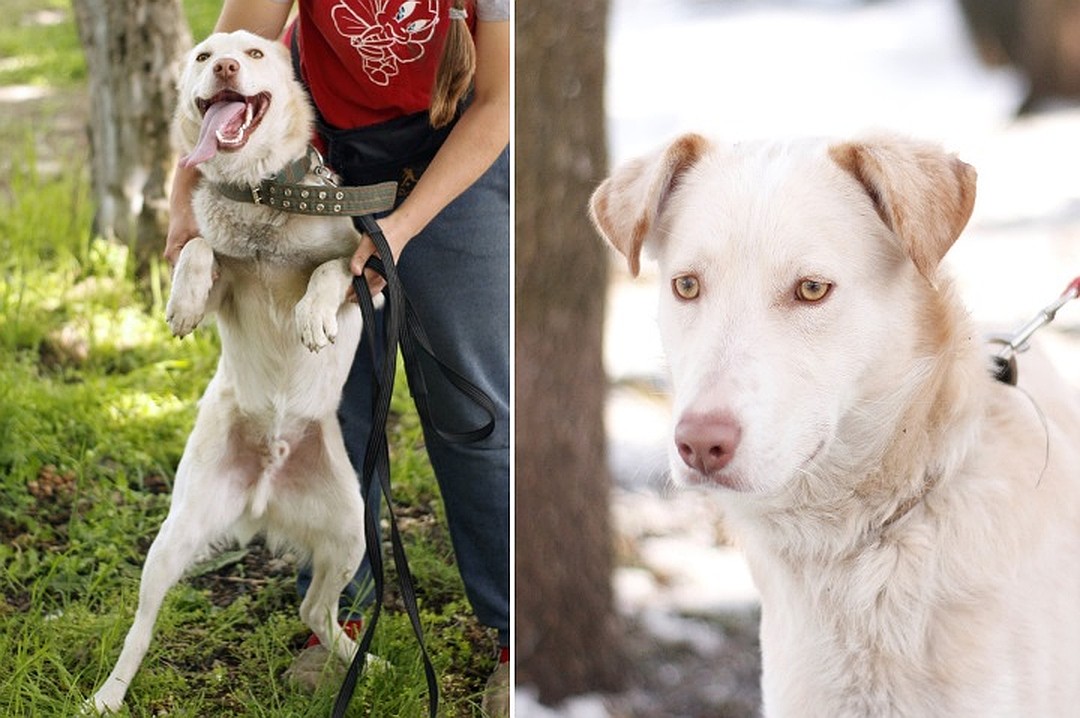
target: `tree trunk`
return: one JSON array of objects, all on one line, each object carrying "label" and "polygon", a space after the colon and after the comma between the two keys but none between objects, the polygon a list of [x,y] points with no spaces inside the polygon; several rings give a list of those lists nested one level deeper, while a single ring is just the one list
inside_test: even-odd
[{"label": "tree trunk", "polygon": [[75,19],[88,66],[91,113],[89,126],[92,189],[96,208],[94,231],[99,235],[125,243],[133,249],[138,268],[143,269],[161,251],[167,226],[167,182],[174,158],[169,139],[170,122],[176,99],[176,85],[181,57],[192,43],[181,0],[73,0]]},{"label": "tree trunk", "polygon": [[606,380],[602,364],[602,327],[608,255],[585,214],[588,197],[604,174],[606,160],[603,106],[604,52],[607,0],[556,0],[517,4],[516,17],[516,304],[516,465],[515,484],[516,506],[516,663],[519,683],[537,686],[542,701],[552,703],[569,695],[617,687],[621,669],[611,585],[612,559],[603,415]]},{"label": "tree trunk", "polygon": [[983,59],[991,64],[1011,63],[1021,71],[1029,82],[1028,95],[1020,109],[1020,113],[1037,110],[1047,100],[1058,98],[1080,98],[1080,0],[959,0],[968,26]]}]

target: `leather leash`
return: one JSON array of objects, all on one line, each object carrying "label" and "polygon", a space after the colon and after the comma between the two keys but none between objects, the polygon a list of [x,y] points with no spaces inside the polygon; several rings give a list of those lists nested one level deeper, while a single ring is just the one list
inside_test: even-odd
[{"label": "leather leash", "polygon": [[[376,246],[377,254],[366,263],[384,277],[384,353],[381,366],[377,358],[373,299],[362,275],[353,277],[353,286],[362,314],[364,327],[377,376],[373,378],[373,422],[366,449],[360,485],[364,496],[369,496],[376,469],[390,516],[391,546],[403,602],[421,650],[428,691],[429,718],[438,718],[438,681],[423,639],[415,590],[393,508],[386,427],[397,365],[396,356],[399,343],[407,363],[416,368],[410,388],[418,414],[448,442],[477,442],[493,432],[496,413],[494,404],[485,393],[436,358],[419,321],[405,295],[393,261],[393,254],[373,215],[393,208],[399,185],[392,181],[366,187],[387,206],[366,206],[365,188],[337,188],[338,180],[315,148],[309,146],[306,156],[297,162],[308,161],[310,171],[335,188],[332,196],[292,194],[294,190],[314,189],[296,185],[307,175],[293,163],[271,181],[260,183],[258,195],[251,187],[247,197],[238,191],[239,201],[253,201],[268,196],[283,211],[310,214],[337,214],[354,216]],[[488,414],[488,423],[472,431],[452,432],[437,427],[428,407],[426,386],[419,363],[413,360],[418,349],[429,355],[449,381]],[[375,591],[373,611],[333,705],[332,718],[343,718],[365,664],[384,599],[385,581],[376,507],[365,500],[364,532]],[[299,52],[299,31],[294,31],[290,44],[294,75],[304,85]],[[357,191],[356,208],[338,209],[337,192]]]},{"label": "leather leash", "polygon": [[[438,680],[424,642],[415,588],[394,511],[391,491],[388,442],[386,428],[396,371],[398,346],[409,364],[416,367],[411,391],[419,414],[446,440],[461,443],[477,441],[487,437],[494,429],[495,405],[487,395],[435,357],[423,329],[402,288],[388,243],[372,216],[359,217],[364,232],[372,239],[378,253],[366,263],[386,279],[383,336],[384,353],[381,359],[376,355],[375,312],[370,291],[362,275],[353,277],[353,287],[359,302],[374,367],[379,367],[373,381],[373,428],[368,440],[361,478],[361,490],[368,497],[377,475],[390,517],[391,548],[398,575],[399,590],[422,655],[428,691],[429,718],[436,718],[438,710]],[[479,428],[462,432],[452,432],[435,426],[427,404],[426,387],[417,359],[419,350],[426,353],[453,384],[487,413],[489,421]],[[385,579],[377,526],[376,504],[365,503],[365,533],[375,593],[372,615],[358,644],[357,652],[344,678],[333,708],[332,718],[343,718],[364,668],[384,599]]]}]

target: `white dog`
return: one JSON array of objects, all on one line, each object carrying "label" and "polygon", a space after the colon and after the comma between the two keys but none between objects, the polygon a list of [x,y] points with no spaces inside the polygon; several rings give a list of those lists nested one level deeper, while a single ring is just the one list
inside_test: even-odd
[{"label": "white dog", "polygon": [[1080,714],[1080,402],[1034,358],[1021,359],[1019,389],[991,379],[988,354],[938,264],[970,218],[975,196],[975,170],[937,147],[891,136],[837,144],[818,141],[727,146],[690,134],[648,157],[626,163],[598,188],[590,205],[595,224],[637,272],[642,248],[656,254],[662,283],[659,324],[671,372],[675,421],[671,472],[676,483],[712,487],[723,493],[728,523],[741,542],[762,597],[763,708],[768,716],[1057,717]]},{"label": "white dog", "polygon": [[[207,312],[217,313],[222,349],[219,366],[202,399],[196,422],[178,467],[170,511],[146,558],[136,616],[116,666],[92,700],[97,711],[117,710],[148,647],[154,622],[166,592],[197,559],[215,546],[265,533],[272,545],[287,545],[311,557],[314,578],[299,611],[303,620],[343,660],[350,661],[357,647],[336,623],[339,593],[357,570],[364,550],[363,507],[355,474],[346,454],[335,410],[362,330],[358,307],[343,302],[350,279],[348,260],[360,240],[349,218],[308,217],[236,201],[220,195],[214,183],[256,185],[306,153],[312,129],[312,113],[302,87],[295,82],[285,47],[245,32],[213,35],[190,51],[182,77],[174,135],[188,165],[199,164],[203,177],[193,202],[203,237],[188,242],[179,257],[166,318],[177,337],[190,333]],[[320,181],[310,174],[305,183]]]}]

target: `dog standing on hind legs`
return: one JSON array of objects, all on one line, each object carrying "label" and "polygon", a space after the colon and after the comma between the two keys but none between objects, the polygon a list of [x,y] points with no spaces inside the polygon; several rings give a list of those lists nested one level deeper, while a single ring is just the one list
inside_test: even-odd
[{"label": "dog standing on hind legs", "polygon": [[[356,476],[346,453],[337,416],[338,401],[359,341],[361,324],[358,306],[343,302],[352,277],[347,264],[360,239],[349,218],[298,215],[225,197],[218,185],[252,186],[307,157],[313,117],[304,89],[294,81],[287,49],[276,43],[245,32],[213,35],[190,51],[183,71],[174,133],[185,164],[200,166],[203,178],[193,202],[204,237],[190,240],[179,256],[166,317],[176,336],[188,335],[207,314],[216,314],[223,349],[217,370],[200,402],[197,418],[178,467],[169,513],[145,560],[135,618],[115,668],[93,697],[92,706],[98,713],[118,710],[150,643],[153,625],[167,591],[197,559],[221,544],[247,541],[261,532],[272,547],[287,546],[311,558],[313,580],[300,608],[301,620],[344,662],[352,661],[357,645],[337,625],[338,596],[357,570],[364,552],[363,505]],[[323,180],[309,169],[304,184],[320,184]]]},{"label": "dog standing on hind legs", "polygon": [[670,370],[673,399],[672,477],[676,483],[721,492],[725,522],[741,545],[762,598],[763,702],[769,718],[1069,716],[1080,710],[1080,401],[1035,353],[1024,355],[1017,388],[994,380],[988,371],[991,349],[982,342],[939,264],[971,216],[975,194],[975,170],[934,145],[886,135],[852,142],[805,141],[727,145],[686,134],[655,153],[620,166],[594,193],[590,210],[598,228],[637,274],[642,251],[656,255],[661,279],[659,327]]}]

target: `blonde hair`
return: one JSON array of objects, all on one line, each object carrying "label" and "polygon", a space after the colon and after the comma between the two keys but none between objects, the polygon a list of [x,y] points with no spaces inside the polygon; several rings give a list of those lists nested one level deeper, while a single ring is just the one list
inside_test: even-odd
[{"label": "blonde hair", "polygon": [[476,67],[476,49],[466,20],[465,0],[453,0],[450,16],[450,26],[437,72],[432,93],[429,115],[431,124],[435,129],[444,126],[454,119],[459,103],[470,88]]}]

